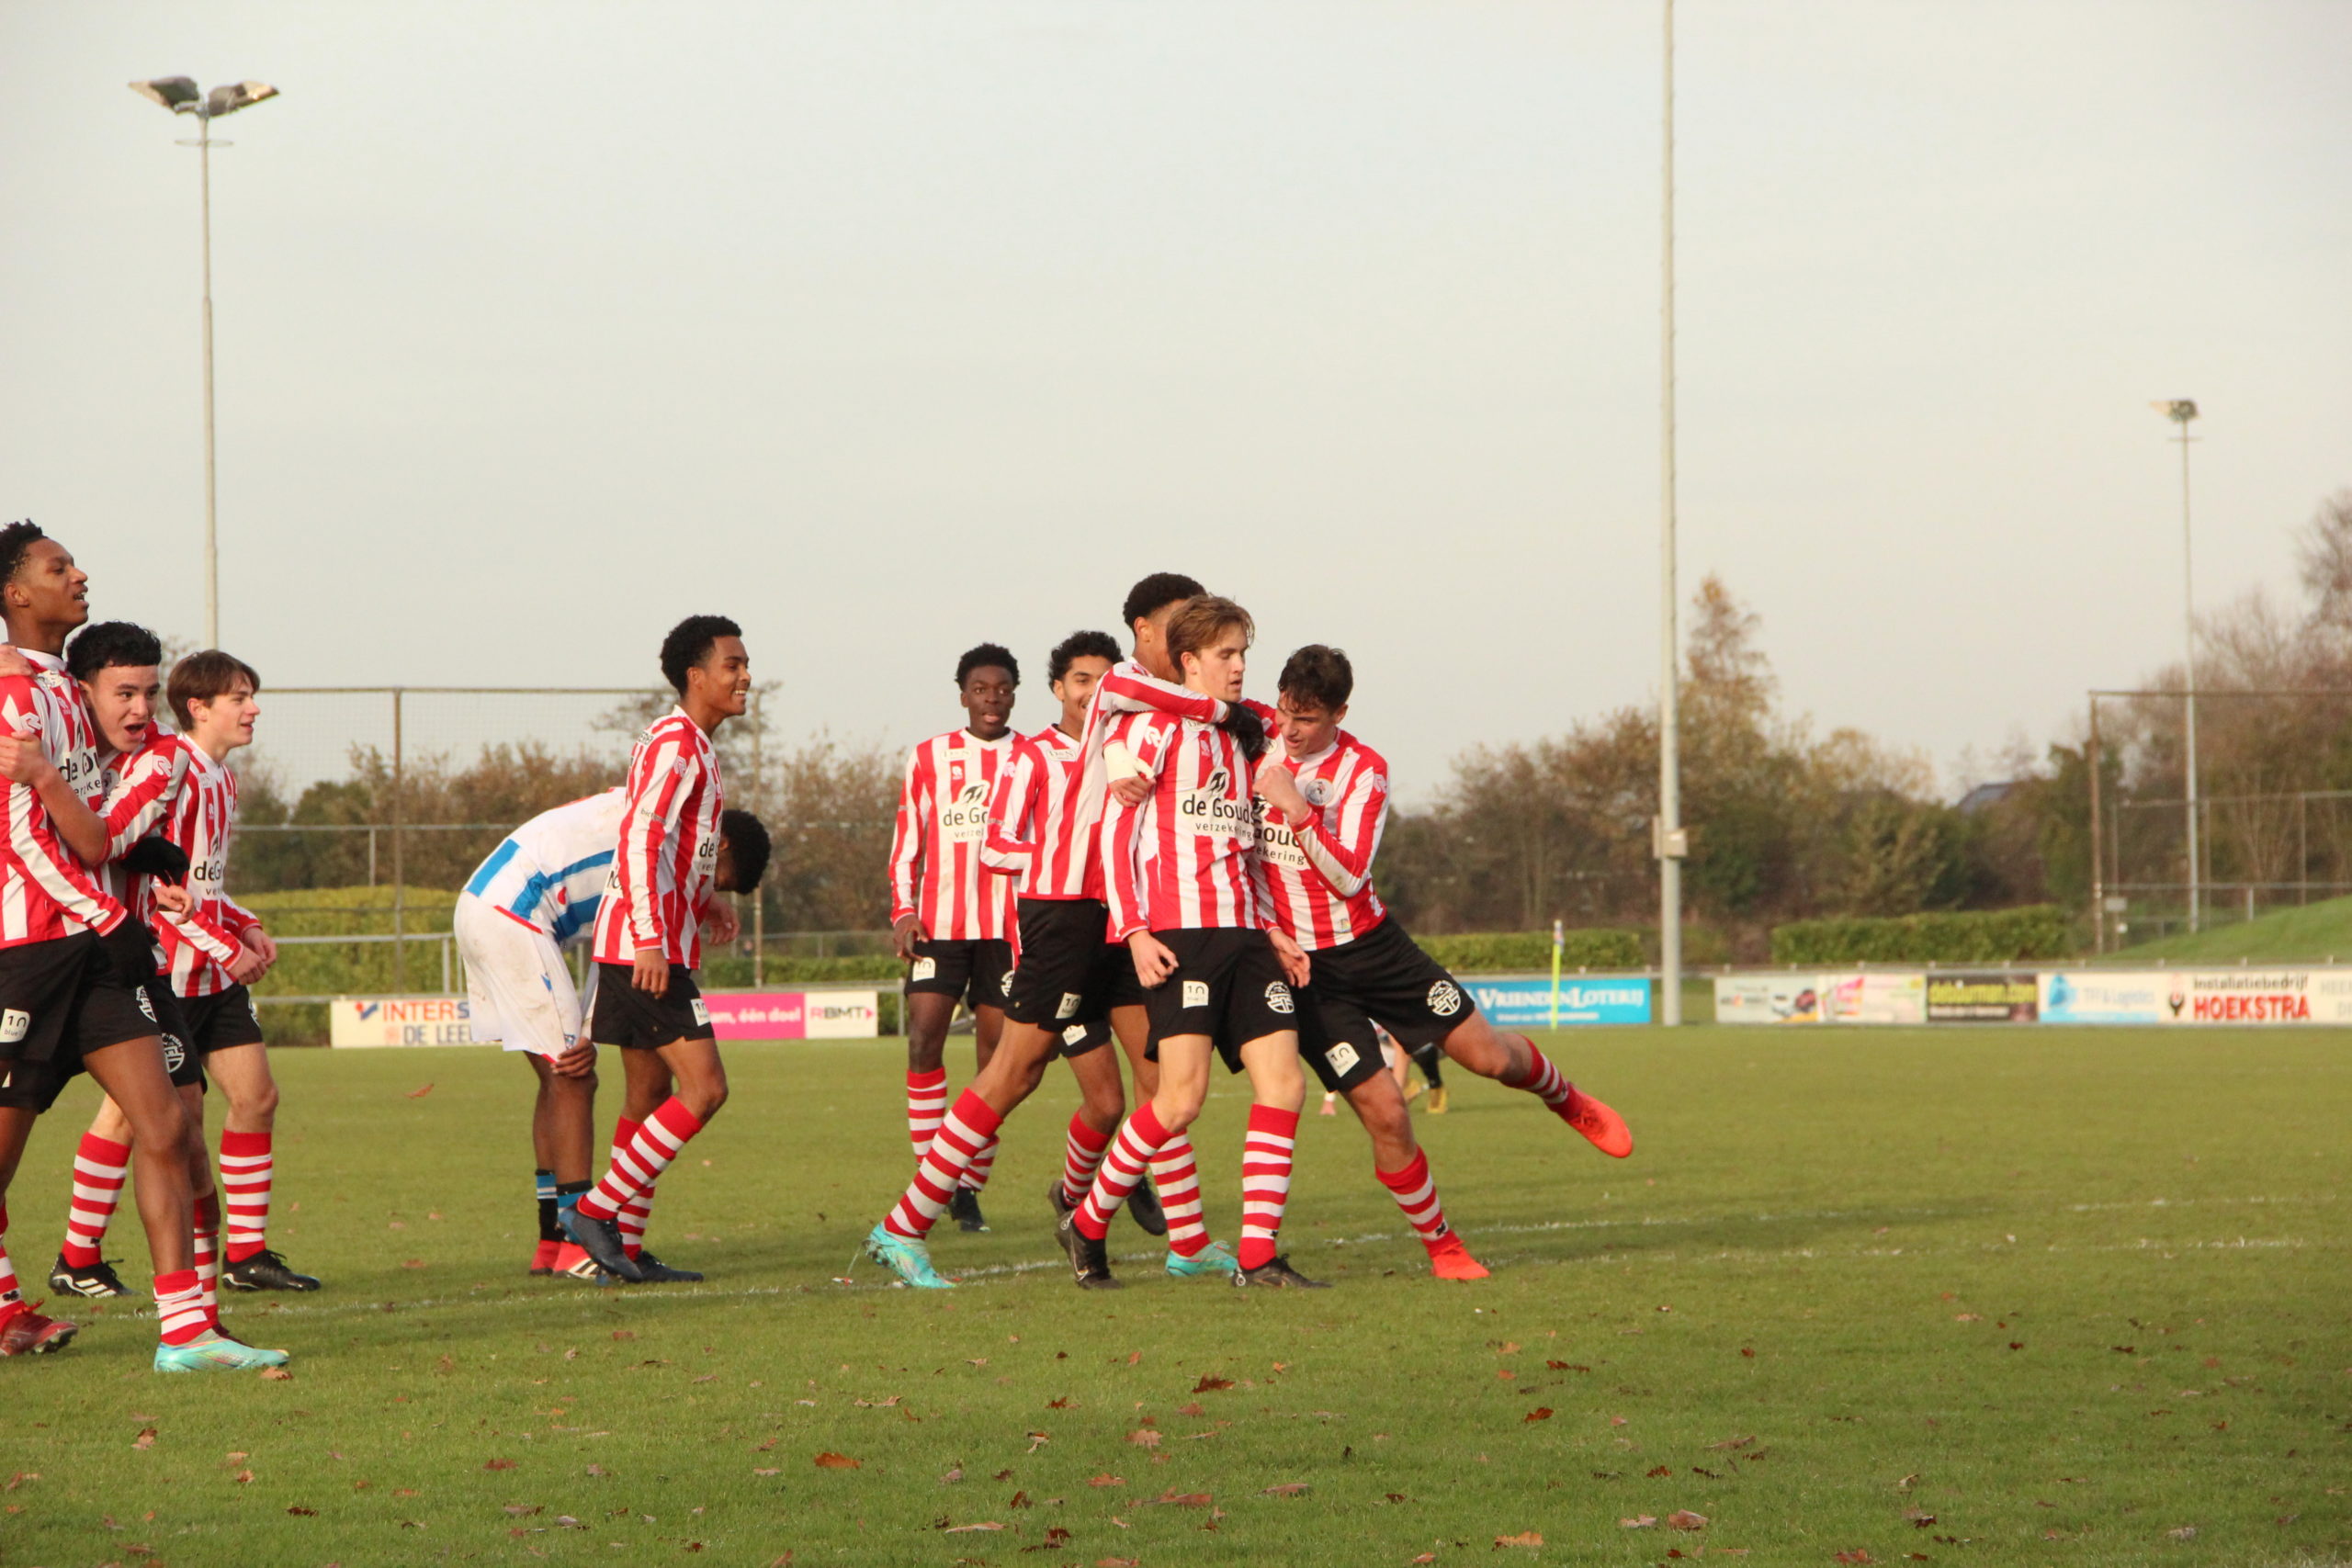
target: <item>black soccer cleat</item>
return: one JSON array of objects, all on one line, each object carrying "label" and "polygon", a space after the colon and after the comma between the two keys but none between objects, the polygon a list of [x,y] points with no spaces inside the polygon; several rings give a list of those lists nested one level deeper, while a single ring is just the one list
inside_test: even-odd
[{"label": "black soccer cleat", "polygon": [[61,1253],[49,1279],[49,1286],[53,1292],[90,1298],[125,1297],[132,1293],[120,1280],[111,1264],[103,1260],[82,1269],[70,1266]]},{"label": "black soccer cleat", "polygon": [[970,1189],[959,1186],[951,1197],[948,1212],[956,1221],[961,1231],[976,1234],[988,1233],[989,1227],[980,1209],[978,1193]]},{"label": "black soccer cleat", "polygon": [[1286,1255],[1279,1255],[1253,1269],[1238,1269],[1232,1277],[1235,1286],[1246,1288],[1289,1288],[1320,1289],[1330,1288],[1329,1282],[1309,1280],[1292,1268]]},{"label": "black soccer cleat", "polygon": [[706,1277],[701,1272],[673,1268],[663,1263],[648,1249],[640,1248],[636,1259],[645,1282],[702,1282]]},{"label": "black soccer cleat", "polygon": [[321,1289],[320,1280],[293,1271],[275,1251],[266,1248],[240,1260],[226,1263],[220,1272],[220,1284],[235,1290],[307,1292]]},{"label": "black soccer cleat", "polygon": [[1156,1237],[1166,1236],[1168,1224],[1162,1206],[1149,1180],[1146,1179],[1137,1182],[1126,1202],[1127,1212],[1144,1232]]},{"label": "black soccer cleat", "polygon": [[604,1271],[628,1282],[640,1282],[644,1278],[636,1262],[628,1256],[615,1220],[594,1218],[579,1213],[576,1207],[564,1211],[563,1222],[573,1241],[582,1247]]},{"label": "black soccer cleat", "polygon": [[1049,1184],[1048,1198],[1049,1205],[1058,1224],[1061,1218],[1072,1212],[1073,1207],[1068,1199],[1065,1185],[1061,1178],[1057,1176]]},{"label": "black soccer cleat", "polygon": [[1057,1227],[1057,1234],[1063,1244],[1073,1270],[1074,1281],[1080,1289],[1108,1290],[1123,1288],[1122,1282],[1112,1275],[1108,1266],[1106,1243],[1087,1236],[1075,1226],[1075,1213],[1064,1215]]}]

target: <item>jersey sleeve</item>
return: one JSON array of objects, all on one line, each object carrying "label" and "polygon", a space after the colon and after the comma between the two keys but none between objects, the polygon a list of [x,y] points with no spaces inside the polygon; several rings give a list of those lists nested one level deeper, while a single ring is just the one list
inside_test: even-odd
[{"label": "jersey sleeve", "polygon": [[892,924],[918,911],[918,870],[924,849],[929,814],[924,808],[929,793],[925,747],[917,746],[910,754],[896,818],[889,860]]},{"label": "jersey sleeve", "polygon": [[101,806],[99,814],[108,837],[107,859],[119,859],[134,844],[162,826],[187,775],[186,755],[175,748],[153,747],[139,753]]},{"label": "jersey sleeve", "polygon": [[[1107,798],[1100,829],[1100,848],[1112,932],[1122,942],[1138,931],[1150,929],[1148,890],[1140,874],[1137,851],[1144,807],[1128,806],[1114,795]],[[1167,764],[1169,738],[1177,728],[1170,720],[1155,716],[1124,724],[1114,739],[1122,739],[1142,771],[1136,775],[1154,782]]]},{"label": "jersey sleeve", "polygon": [[1336,812],[1337,828],[1326,824],[1332,814],[1318,812],[1304,829],[1294,830],[1301,850],[1335,893],[1349,897],[1361,891],[1370,880],[1370,870],[1383,835],[1390,796],[1385,765],[1378,757],[1366,757]]},{"label": "jersey sleeve", "polygon": [[243,945],[235,933],[194,909],[186,914],[159,913],[158,918],[184,942],[224,967],[243,955]]},{"label": "jersey sleeve", "polygon": [[1128,660],[1108,671],[1096,688],[1102,710],[1107,713],[1127,713],[1149,711],[1205,723],[1222,722],[1227,706],[1222,702],[1150,675],[1138,663]]},{"label": "jersey sleeve", "polygon": [[999,772],[990,793],[986,834],[979,850],[979,859],[992,870],[1008,874],[1025,874],[1034,861],[1037,846],[1022,835],[1040,818],[1035,808],[1045,774],[1033,744],[1025,739],[1014,745],[1005,765]]},{"label": "jersey sleeve", "polygon": [[625,895],[631,942],[635,948],[667,950],[669,934],[663,926],[657,859],[662,845],[674,836],[681,814],[699,771],[699,764],[674,734],[668,734],[649,747],[631,780],[616,860],[616,877]]}]

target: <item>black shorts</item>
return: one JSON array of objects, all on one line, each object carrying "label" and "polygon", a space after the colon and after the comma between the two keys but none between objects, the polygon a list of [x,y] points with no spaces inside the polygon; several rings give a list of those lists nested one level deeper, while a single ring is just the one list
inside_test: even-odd
[{"label": "black shorts", "polygon": [[23,1110],[40,1115],[51,1109],[73,1077],[83,1071],[77,1052],[41,1062],[0,1060],[0,1109]]},{"label": "black shorts", "polygon": [[42,1112],[50,1108],[89,1055],[121,1043],[159,1035],[172,1000],[166,988],[153,980],[152,937],[141,929],[123,929],[107,939],[86,931],[74,936],[0,950],[0,1105]]},{"label": "black shorts", "polygon": [[1163,1039],[1183,1035],[1211,1035],[1229,1071],[1241,1071],[1240,1045],[1276,1032],[1297,1029],[1296,1003],[1266,931],[1253,929],[1215,928],[1154,931],[1153,935],[1175,953],[1179,966],[1160,985],[1144,991],[1150,1024],[1149,1040],[1153,1060]]},{"label": "black shorts", "polygon": [[1112,990],[1121,967],[1132,977],[1132,960],[1125,946],[1106,942],[1107,908],[1100,900],[1023,898],[1018,902],[1021,958],[1004,995],[1005,1016],[1014,1021],[1062,1032],[1075,1023],[1093,1024],[1107,1018]]},{"label": "black shorts", "polygon": [[673,963],[666,990],[659,997],[639,990],[633,983],[633,965],[599,962],[589,1035],[594,1042],[625,1049],[652,1050],[686,1039],[715,1039],[715,1032],[694,971]]},{"label": "black shorts", "polygon": [[1477,1011],[1474,998],[1442,966],[1422,951],[1393,919],[1385,920],[1367,936],[1310,953],[1314,993],[1320,1032],[1332,1041],[1348,1043],[1377,1058],[1379,1050],[1371,1026],[1377,1021],[1408,1051],[1442,1041]]},{"label": "black shorts", "polygon": [[187,1004],[172,991],[167,981],[154,968],[155,949],[152,940],[144,942],[127,933],[129,928],[106,940],[109,955],[122,971],[135,975],[134,990],[144,1015],[151,1019],[161,1043],[165,1067],[175,1087],[207,1087],[199,1055],[191,1046],[195,1037],[187,1015]]},{"label": "black shorts", "polygon": [[244,984],[232,984],[224,990],[209,996],[181,998],[179,1005],[187,1020],[190,1045],[198,1058],[231,1046],[265,1043],[256,1003]]},{"label": "black shorts", "polygon": [[977,1008],[1004,1008],[1013,971],[1011,942],[1001,938],[963,941],[927,941],[916,943],[904,990],[906,995],[925,994],[943,995]]},{"label": "black shorts", "polygon": [[1301,1063],[1311,1069],[1326,1091],[1344,1094],[1385,1070],[1385,1055],[1372,1037],[1368,1021],[1360,1038],[1353,1032],[1333,1033],[1329,1021],[1334,1010],[1332,1005],[1323,997],[1319,976],[1306,987],[1294,992],[1297,1005]]}]

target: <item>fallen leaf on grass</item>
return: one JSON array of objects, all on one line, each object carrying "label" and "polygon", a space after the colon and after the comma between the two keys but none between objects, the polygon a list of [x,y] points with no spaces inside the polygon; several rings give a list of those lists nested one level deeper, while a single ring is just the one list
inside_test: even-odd
[{"label": "fallen leaf on grass", "polygon": [[1027,1495],[1025,1490],[1017,1490],[1008,1504],[1008,1507],[1014,1509],[1023,1509],[1034,1506]]},{"label": "fallen leaf on grass", "polygon": [[426,1267],[426,1261],[421,1258],[412,1258],[401,1261],[401,1268],[411,1269],[420,1269]]},{"label": "fallen leaf on grass", "polygon": [[1840,1551],[1834,1554],[1834,1561],[1845,1564],[1868,1564],[1876,1562],[1866,1550],[1858,1548],[1848,1551]]},{"label": "fallen leaf on grass", "polygon": [[1554,1412],[1552,1408],[1540,1406],[1523,1416],[1524,1422],[1538,1422],[1552,1418]]},{"label": "fallen leaf on grass", "polygon": [[1671,1468],[1663,1464],[1654,1467],[1645,1473],[1647,1478],[1659,1478],[1672,1475]]},{"label": "fallen leaf on grass", "polygon": [[1509,1369],[1498,1369],[1496,1374],[1498,1379],[1503,1381],[1516,1381],[1516,1372]]},{"label": "fallen leaf on grass", "polygon": [[1631,1517],[1621,1517],[1620,1522],[1621,1528],[1629,1529],[1643,1529],[1654,1527],[1657,1522],[1655,1516],[1644,1514]]},{"label": "fallen leaf on grass", "polygon": [[1272,1485],[1263,1489],[1261,1495],[1283,1496],[1294,1496],[1305,1494],[1311,1490],[1310,1483],[1290,1483]]},{"label": "fallen leaf on grass", "polygon": [[1753,1435],[1746,1435],[1733,1438],[1709,1445],[1710,1450],[1735,1450],[1751,1446],[1758,1440]]},{"label": "fallen leaf on grass", "polygon": [[961,1466],[957,1465],[940,1477],[941,1483],[945,1484],[958,1483],[963,1481],[965,1473]]},{"label": "fallen leaf on grass", "polygon": [[759,1477],[765,1477],[774,1476],[781,1473],[781,1470],[777,1468],[754,1468],[752,1473]]},{"label": "fallen leaf on grass", "polygon": [[1235,1386],[1232,1380],[1203,1374],[1191,1392],[1197,1393],[1228,1390]]},{"label": "fallen leaf on grass", "polygon": [[243,1469],[232,1480],[236,1483],[243,1484],[252,1483],[255,1478],[254,1472],[250,1469]]},{"label": "fallen leaf on grass", "polygon": [[435,1087],[435,1083],[429,1082],[421,1088],[415,1090],[408,1092],[405,1097],[413,1099],[422,1098],[430,1093]]},{"label": "fallen leaf on grass", "polygon": [[1122,1486],[1125,1484],[1124,1478],[1105,1472],[1090,1478],[1088,1484],[1094,1487]]},{"label": "fallen leaf on grass", "polygon": [[1140,1506],[1172,1506],[1185,1507],[1206,1507],[1212,1504],[1213,1496],[1208,1493],[1180,1493],[1170,1489],[1157,1498],[1147,1500]]},{"label": "fallen leaf on grass", "polygon": [[131,1446],[134,1450],[143,1451],[153,1449],[158,1435],[157,1428],[150,1427],[142,1429],[138,1435]]},{"label": "fallen leaf on grass", "polygon": [[1138,1568],[1139,1560],[1133,1558],[1107,1557],[1096,1560],[1095,1568]]},{"label": "fallen leaf on grass", "polygon": [[1592,1370],[1589,1366],[1549,1359],[1546,1363],[1548,1369],[1555,1371],[1566,1371],[1588,1373]]},{"label": "fallen leaf on grass", "polygon": [[512,1517],[519,1517],[534,1516],[543,1511],[543,1506],[507,1505],[503,1506],[503,1512]]},{"label": "fallen leaf on grass", "polygon": [[292,1381],[294,1373],[283,1367],[269,1367],[262,1370],[260,1376],[263,1381]]},{"label": "fallen leaf on grass", "polygon": [[516,1461],[510,1458],[494,1458],[486,1461],[483,1466],[484,1471],[501,1471],[511,1470],[516,1467]]},{"label": "fallen leaf on grass", "polygon": [[1903,1517],[1913,1524],[1916,1529],[1928,1529],[1939,1521],[1935,1514],[1917,1509],[1905,1510]]},{"label": "fallen leaf on grass", "polygon": [[1199,1416],[1205,1415],[1205,1408],[1197,1402],[1189,1402],[1178,1408],[1177,1414],[1188,1416]]},{"label": "fallen leaf on grass", "polygon": [[1408,1568],[1412,1565],[1427,1564],[1436,1561],[1435,1554],[1430,1552],[1424,1552],[1408,1560]]},{"label": "fallen leaf on grass", "polygon": [[1496,1537],[1494,1543],[1497,1548],[1510,1547],[1538,1548],[1544,1544],[1544,1538],[1538,1531],[1529,1530],[1514,1535]]},{"label": "fallen leaf on grass", "polygon": [[2199,1533],[2196,1526],[2184,1526],[2170,1529],[2165,1533],[2169,1539],[2185,1541],[2196,1539]]},{"label": "fallen leaf on grass", "polygon": [[616,1329],[611,1332],[611,1338],[616,1341],[628,1341],[637,1338],[634,1331],[624,1329]]},{"label": "fallen leaf on grass", "polygon": [[1678,1530],[1693,1531],[1705,1529],[1709,1522],[1708,1517],[1688,1510],[1679,1510],[1668,1517],[1665,1522],[1668,1528]]},{"label": "fallen leaf on grass", "polygon": [[1146,1428],[1139,1428],[1129,1433],[1126,1439],[1132,1445],[1147,1448],[1155,1448],[1160,1445],[1163,1439],[1161,1433]]},{"label": "fallen leaf on grass", "polygon": [[1504,1341],[1496,1348],[1498,1354],[1508,1355],[1519,1352],[1521,1348],[1517,1342],[1510,1341]]},{"label": "fallen leaf on grass", "polygon": [[817,1467],[831,1469],[851,1469],[862,1467],[862,1461],[834,1451],[823,1451],[815,1456],[814,1462]]},{"label": "fallen leaf on grass", "polygon": [[605,1477],[611,1473],[607,1469],[600,1464],[591,1462],[585,1468],[585,1473],[593,1477]]},{"label": "fallen leaf on grass", "polygon": [[298,1506],[290,1506],[285,1510],[289,1516],[301,1517],[316,1517],[317,1510],[310,1507]]},{"label": "fallen leaf on grass", "polygon": [[1070,1402],[1068,1396],[1057,1398],[1048,1402],[1046,1408],[1051,1409],[1061,1409],[1069,1407]]},{"label": "fallen leaf on grass", "polygon": [[944,1533],[962,1533],[977,1531],[1001,1531],[1006,1528],[1002,1523],[992,1521],[982,1521],[964,1525],[944,1527]]}]

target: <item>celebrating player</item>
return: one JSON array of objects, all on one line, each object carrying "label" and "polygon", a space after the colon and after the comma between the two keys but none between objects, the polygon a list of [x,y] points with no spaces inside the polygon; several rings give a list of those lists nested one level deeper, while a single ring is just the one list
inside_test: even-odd
[{"label": "celebrating player", "polygon": [[[1001,1122],[1039,1084],[1061,1031],[1106,1008],[1135,1065],[1138,1097],[1157,1092],[1158,1067],[1144,1058],[1141,991],[1124,949],[1108,942],[1098,829],[1103,800],[1102,731],[1120,714],[1152,707],[1207,721],[1226,716],[1226,705],[1167,682],[1166,625],[1202,587],[1181,573],[1155,573],[1135,584],[1124,610],[1136,641],[1136,659],[1112,667],[1095,681],[1074,752],[1042,734],[1032,748],[1039,771],[1023,791],[1001,787],[991,807],[992,854],[1023,875],[1020,963],[1014,973],[1004,1034],[988,1066],[959,1097],[899,1201],[866,1238],[865,1252],[911,1286],[947,1288],[930,1263],[924,1241],[977,1151],[990,1145]],[[1151,1167],[1159,1187],[1170,1248],[1164,1266],[1178,1277],[1232,1271],[1233,1257],[1202,1224],[1196,1167],[1189,1140],[1180,1135],[1162,1147]],[[1058,1213],[1082,1197],[1109,1144],[1087,1119],[1107,1111],[1114,1124],[1119,1109],[1091,1090],[1066,1141],[1066,1168],[1052,1198]],[[1081,665],[1073,637],[1071,671]],[[1065,998],[1079,998],[1065,1019]]]},{"label": "celebrating player", "polygon": [[[986,865],[981,857],[990,792],[1012,749],[1010,717],[1019,681],[1018,663],[1006,649],[984,643],[966,652],[957,662],[956,689],[968,720],[963,728],[921,741],[910,753],[890,854],[893,943],[909,970],[904,994],[908,1043],[907,1098],[909,1135],[920,1164],[940,1125],[946,1100],[944,1049],[956,1007],[967,1002],[974,1014],[978,1068],[985,1070],[1004,1022],[1003,999],[1010,970],[1013,880]],[[995,1154],[992,1141],[974,1159],[952,1197],[951,1211],[967,1232],[988,1229],[978,1198]]]},{"label": "celebrating player", "polygon": [[[0,529],[0,602],[12,644],[37,672],[0,676],[0,773],[7,779],[5,807],[10,830],[0,841],[0,880],[10,892],[0,903],[0,1235],[5,1234],[5,1195],[33,1118],[49,1106],[72,1073],[86,1069],[122,1111],[130,1124],[139,1202],[154,1270],[159,1340],[153,1365],[158,1371],[247,1369],[283,1362],[283,1352],[256,1350],[218,1333],[194,1265],[187,1118],[165,1066],[153,997],[140,976],[152,974],[153,937],[98,885],[87,867],[106,858],[106,826],[88,806],[101,778],[95,728],[61,655],[67,635],[87,618],[86,578],[65,549],[28,521]],[[26,1307],[0,1247],[0,1354],[42,1353],[62,1347],[76,1330]]]},{"label": "celebrating player", "polygon": [[631,758],[609,889],[597,912],[592,942],[598,973],[590,1032],[592,1039],[622,1049],[627,1078],[625,1117],[638,1123],[625,1141],[617,1134],[606,1174],[563,1215],[567,1232],[605,1272],[631,1281],[699,1279],[700,1275],[630,1257],[617,1221],[726,1102],[727,1078],[697,980],[704,924],[718,942],[732,942],[738,927],[731,907],[714,901],[724,792],[712,732],[746,709],[751,685],[748,658],[737,623],[719,615],[694,615],[673,626],[661,648],[661,668],[680,701],[639,737]]},{"label": "celebrating player", "polygon": [[[1532,1094],[1604,1153],[1622,1159],[1632,1153],[1633,1137],[1618,1112],[1567,1083],[1528,1036],[1494,1030],[1465,988],[1414,942],[1379,901],[1370,878],[1389,805],[1385,761],[1340,728],[1352,690],[1352,670],[1343,652],[1316,644],[1295,652],[1282,671],[1277,714],[1284,765],[1260,776],[1265,801],[1261,866],[1270,900],[1311,961],[1311,996],[1321,1028],[1334,1040],[1376,1055],[1375,1021],[1409,1052],[1433,1043],[1466,1069]],[[1392,1190],[1431,1253],[1433,1269],[1445,1277],[1477,1277],[1456,1271],[1467,1256],[1446,1227],[1398,1098],[1394,1117],[1376,1126],[1364,1103],[1350,1098],[1374,1139],[1378,1179]]]},{"label": "celebrating player", "polygon": [[[1207,1095],[1212,1053],[1250,1079],[1252,1100],[1243,1161],[1242,1224],[1235,1282],[1250,1286],[1321,1288],[1295,1271],[1277,1248],[1303,1090],[1292,983],[1306,979],[1304,956],[1285,934],[1265,930],[1252,865],[1257,834],[1250,791],[1265,736],[1246,710],[1224,727],[1148,712],[1124,718],[1114,734],[1149,789],[1140,807],[1118,801],[1107,808],[1100,832],[1112,931],[1127,943],[1143,987],[1161,1077],[1156,1095],[1126,1120],[1082,1201],[1062,1220],[1061,1236],[1080,1288],[1114,1287],[1104,1245],[1111,1219],[1153,1155],[1193,1122]],[[1188,602],[1169,622],[1166,639],[1190,689],[1231,705],[1238,702],[1253,625],[1246,611],[1229,600],[1203,596]]]}]

